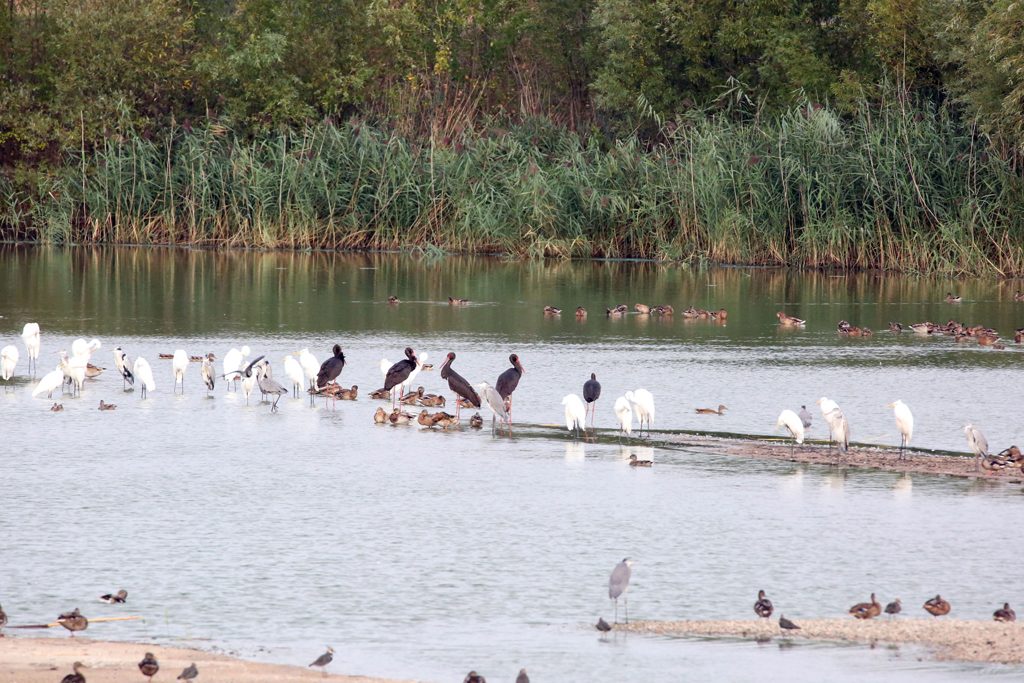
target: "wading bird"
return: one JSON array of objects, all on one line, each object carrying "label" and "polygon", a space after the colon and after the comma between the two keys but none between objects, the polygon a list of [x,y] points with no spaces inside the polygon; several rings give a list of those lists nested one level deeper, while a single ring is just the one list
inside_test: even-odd
[{"label": "wading bird", "polygon": [[490,409],[492,413],[492,432],[495,425],[495,417],[501,423],[510,423],[510,417],[505,405],[505,402],[495,389],[485,382],[475,386],[479,394]]},{"label": "wading bird", "polygon": [[809,429],[812,424],[812,415],[807,409],[805,405],[801,405],[801,409],[798,414],[805,430]]},{"label": "wading bird", "polygon": [[581,430],[585,428],[586,414],[586,409],[583,402],[580,397],[574,394],[569,394],[562,399],[562,403],[564,410],[567,430],[571,432],[575,431],[575,436],[579,438]]},{"label": "wading bird", "polygon": [[316,667],[321,669],[323,675],[326,676],[326,668],[333,660],[333,655],[334,651],[332,647],[328,646],[327,645],[326,652],[318,657],[315,661],[308,665],[308,668]]},{"label": "wading bird", "polygon": [[848,424],[845,416],[835,401],[822,396],[817,403],[829,428],[829,446],[831,451],[833,441],[838,442],[844,451],[848,451],[849,439],[849,433]]},{"label": "wading bird", "polygon": [[779,624],[780,628],[784,630],[800,630],[800,627],[793,622],[782,615],[780,615]]},{"label": "wading bird", "polygon": [[384,389],[392,394],[392,398],[393,408],[397,406],[397,400],[401,395],[404,390],[404,385],[408,380],[413,371],[417,366],[418,360],[414,351],[411,347],[407,347],[404,351],[406,358],[393,364],[388,370],[385,375],[385,384]]},{"label": "wading bird", "polygon": [[153,654],[149,652],[146,652],[143,659],[138,663],[138,667],[141,673],[146,676],[151,680],[154,675],[159,672],[159,663]]},{"label": "wading bird", "polygon": [[280,397],[288,393],[287,389],[271,377],[271,371],[269,362],[264,360],[256,369],[256,379],[261,392],[264,396],[269,395],[276,395],[271,407],[271,412],[277,412]]},{"label": "wading bird", "polygon": [[302,366],[293,354],[287,354],[284,359],[284,369],[286,377],[293,383],[293,397],[298,398],[301,387],[304,387],[306,380]]},{"label": "wading bird", "polygon": [[330,382],[335,381],[342,371],[345,365],[346,359],[339,344],[334,344],[332,351],[332,356],[323,362],[319,369],[316,379],[316,383],[315,387],[318,391],[323,389]]},{"label": "wading bird", "polygon": [[980,470],[982,458],[988,456],[988,445],[987,440],[983,433],[971,424],[967,424],[964,429],[968,445],[971,450],[975,455],[976,469]]},{"label": "wading bird", "polygon": [[462,402],[458,399],[463,399],[476,408],[480,408],[482,404],[480,396],[468,381],[452,368],[452,364],[456,358],[455,352],[449,352],[441,367],[440,374],[441,378],[447,381],[450,390],[456,394],[456,418],[459,416]]},{"label": "wading bird", "polygon": [[86,683],[86,679],[80,670],[88,667],[79,661],[77,661],[72,664],[73,673],[67,675],[62,678],[61,683]]},{"label": "wading bird", "polygon": [[612,626],[605,621],[601,616],[599,618],[595,626],[597,630],[603,633],[606,633],[612,630]]},{"label": "wading bird", "polygon": [[596,403],[600,396],[601,392],[601,384],[596,378],[596,373],[591,373],[590,379],[585,382],[583,388],[583,398],[586,403],[586,408],[590,411],[592,426],[594,426],[596,419]]},{"label": "wading bird", "polygon": [[[236,373],[242,369],[246,359],[250,354],[250,348],[242,345],[241,349],[232,348],[226,353],[222,362],[223,378],[233,377],[236,381],[239,377]],[[232,383],[229,379],[228,385],[230,390],[232,387]]]},{"label": "wading bird", "polygon": [[128,387],[134,385],[134,376],[131,369],[128,358],[122,347],[118,346],[113,351],[115,366],[123,380],[123,390],[127,390]]},{"label": "wading bird", "polygon": [[19,353],[17,349],[14,345],[8,345],[0,349],[0,377],[5,383],[9,383],[12,377],[19,358]]},{"label": "wading bird", "polygon": [[849,613],[858,619],[864,620],[871,619],[877,616],[881,613],[881,606],[873,592],[870,597],[870,602],[856,604],[849,609]]},{"label": "wading bird", "polygon": [[525,669],[520,669],[516,679],[516,683],[530,683],[530,679]]},{"label": "wading bird", "polygon": [[638,423],[638,430],[642,435],[644,424],[646,423],[648,435],[650,437],[650,427],[655,415],[655,406],[653,397],[651,393],[644,389],[637,389],[633,391],[627,391],[624,397],[629,403]]},{"label": "wading bird", "polygon": [[794,441],[791,445],[791,454],[796,444],[802,444],[804,440],[804,430],[803,423],[799,416],[793,411],[789,409],[785,409],[779,414],[776,425],[776,429],[783,428],[787,430]]},{"label": "wading bird", "polygon": [[25,323],[21,336],[25,348],[29,363],[29,373],[33,378],[38,369],[37,364],[41,341],[40,336],[40,326],[36,322]]},{"label": "wading bird", "polygon": [[208,353],[206,357],[203,358],[201,368],[201,374],[203,381],[209,392],[214,390],[215,384],[214,353]]},{"label": "wading bird", "polygon": [[624,433],[627,437],[631,435],[633,411],[629,401],[625,396],[616,398],[613,406],[613,410],[616,415],[619,425],[619,430],[620,436]]},{"label": "wading bird", "polygon": [[773,612],[773,603],[767,598],[764,590],[759,590],[757,599],[753,607],[755,613],[760,617],[766,619],[770,617]]},{"label": "wading bird", "polygon": [[[311,390],[315,391],[316,385],[316,381],[320,368],[320,364],[314,355],[308,351],[308,348],[303,348],[299,353],[299,363],[302,367]],[[311,405],[313,402],[313,396],[311,392]]]},{"label": "wading bird", "polygon": [[628,556],[615,566],[610,576],[608,595],[614,602],[615,615],[614,620],[617,624],[617,602],[620,596],[623,597],[625,612],[625,623],[628,623],[628,601],[624,594],[628,588],[631,576],[631,567],[634,563]]},{"label": "wading bird", "polygon": [[64,372],[60,365],[56,369],[43,376],[35,388],[32,392],[32,397],[35,398],[45,393],[48,398],[52,398],[53,391],[62,386],[64,379]]},{"label": "wading bird", "polygon": [[181,393],[184,394],[184,376],[189,364],[189,358],[187,353],[183,349],[179,349],[174,352],[172,362],[172,366],[174,378],[174,393],[176,393],[179,382],[181,386]]},{"label": "wading bird", "polygon": [[901,435],[901,442],[899,458],[903,460],[905,448],[910,444],[912,436],[914,424],[914,419],[912,413],[907,405],[900,400],[886,405],[893,409],[896,423]]},{"label": "wading bird", "polygon": [[520,362],[518,355],[513,353],[509,357],[509,361],[513,366],[500,374],[494,387],[505,402],[507,412],[509,416],[508,422],[511,423],[512,405],[512,394],[516,389],[521,378],[525,372]]},{"label": "wading bird", "polygon": [[138,356],[135,361],[133,368],[134,374],[139,381],[141,386],[141,398],[146,398],[148,393],[155,390],[155,382],[151,367],[144,357]]}]

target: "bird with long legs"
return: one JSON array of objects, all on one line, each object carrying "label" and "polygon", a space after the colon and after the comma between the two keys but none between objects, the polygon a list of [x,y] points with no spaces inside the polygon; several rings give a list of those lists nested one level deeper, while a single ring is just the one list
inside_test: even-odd
[{"label": "bird with long legs", "polygon": [[316,380],[319,374],[320,366],[321,365],[313,354],[309,352],[308,348],[303,348],[298,354],[299,364],[301,365],[309,385],[310,401],[310,406],[314,405],[316,386]]},{"label": "bird with long legs", "polygon": [[40,325],[34,322],[29,322],[24,325],[21,337],[26,350],[26,354],[29,362],[29,373],[31,377],[35,377],[38,367],[38,359],[41,343]]},{"label": "bird with long legs", "polygon": [[[246,359],[250,354],[250,348],[242,345],[241,349],[231,348],[225,355],[222,361],[223,378],[227,379],[229,378],[240,379],[236,373],[243,368]],[[228,387],[230,391],[234,388],[233,381],[228,381]]]},{"label": "bird with long legs", "polygon": [[64,371],[59,364],[56,369],[43,376],[33,390],[31,396],[35,398],[45,393],[48,399],[52,397],[52,392],[61,387],[64,381]]},{"label": "bird with long legs", "polygon": [[596,403],[601,394],[601,384],[596,378],[596,374],[591,372],[590,379],[585,382],[583,388],[583,400],[585,401],[587,410],[591,415],[591,427],[595,426],[596,420]]},{"label": "bird with long legs", "polygon": [[404,351],[406,358],[395,363],[390,367],[385,375],[385,380],[384,389],[392,394],[393,409],[397,407],[398,397],[396,393],[400,394],[411,373],[416,369],[418,360],[414,351],[411,347],[407,347]]},{"label": "bird with long legs", "polygon": [[625,623],[628,623],[628,601],[624,594],[628,588],[631,577],[631,568],[634,563],[628,556],[615,566],[610,576],[608,594],[610,599],[614,600],[614,623],[618,624],[617,613],[617,606],[618,600],[621,596],[624,602],[625,616]]},{"label": "bird with long legs", "polygon": [[243,368],[234,370],[230,375],[223,376],[225,380],[240,380],[241,388],[247,404],[253,389],[257,384],[257,374],[254,369],[265,357],[261,355],[251,361]]},{"label": "bird with long legs", "polygon": [[203,358],[201,368],[201,375],[208,392],[213,391],[215,387],[215,374],[214,361],[215,357],[213,353],[208,353],[206,357]]},{"label": "bird with long legs", "polygon": [[495,385],[495,388],[506,404],[506,408],[508,415],[508,422],[511,426],[512,406],[512,394],[516,389],[521,378],[526,373],[520,362],[518,355],[513,353],[509,356],[509,360],[512,366],[500,374]]},{"label": "bird with long legs", "polygon": [[988,456],[988,443],[986,438],[982,432],[971,424],[967,424],[963,429],[970,450],[974,453],[975,457],[976,470],[981,470],[981,460]]},{"label": "bird with long legs", "polygon": [[118,346],[113,351],[113,355],[116,369],[123,379],[123,391],[127,391],[129,386],[134,386],[134,377],[128,357],[122,347]]},{"label": "bird with long legs", "polygon": [[276,395],[271,407],[271,412],[278,412],[278,402],[281,396],[287,394],[288,390],[278,382],[271,377],[270,363],[264,359],[260,365],[256,367],[256,379],[261,392],[264,396],[271,395]]},{"label": "bird with long legs", "polygon": [[[315,389],[318,393],[323,391],[329,383],[335,382],[338,377],[344,368],[346,360],[340,344],[334,344],[332,351],[332,356],[326,359],[320,366],[315,382]],[[333,408],[334,400],[334,395],[330,393],[325,395]]]},{"label": "bird with long legs", "polygon": [[456,394],[455,404],[456,408],[456,419],[459,419],[462,402],[464,400],[474,408],[480,408],[482,404],[479,394],[467,380],[451,367],[457,356],[454,352],[449,352],[446,357],[440,369],[440,377],[447,382],[450,390]]},{"label": "bird with long legs", "polygon": [[794,442],[791,445],[791,454],[796,444],[802,444],[805,436],[804,431],[803,422],[797,413],[789,409],[784,409],[777,418],[776,429],[785,428],[789,433]]},{"label": "bird with long legs", "polygon": [[300,388],[305,386],[306,381],[305,374],[301,365],[297,359],[293,354],[287,354],[284,359],[284,371],[286,376],[292,383],[292,388],[293,398],[298,398],[300,392]]},{"label": "bird with long legs", "polygon": [[628,437],[631,436],[632,427],[633,411],[629,401],[625,396],[616,398],[613,406],[613,410],[617,418],[619,426],[619,433],[620,439],[623,434]]},{"label": "bird with long legs", "polygon": [[495,420],[499,420],[499,425],[503,423],[510,425],[510,416],[506,409],[506,405],[504,400],[495,388],[485,382],[476,385],[476,389],[483,400],[488,406],[492,413],[492,433],[495,428]]},{"label": "bird with long legs", "polygon": [[567,430],[575,433],[576,438],[579,438],[582,430],[585,430],[586,415],[587,411],[583,401],[577,394],[569,394],[562,399],[562,403],[564,410]]},{"label": "bird with long legs", "polygon": [[913,414],[907,405],[901,400],[896,400],[886,406],[893,409],[897,427],[901,435],[901,442],[899,454],[899,459],[903,460],[906,447],[909,446],[912,437],[914,424]]},{"label": "bird with long legs", "polygon": [[639,426],[638,431],[642,437],[644,424],[646,423],[648,439],[650,436],[650,427],[655,415],[655,407],[653,395],[648,391],[644,389],[637,389],[633,391],[627,391],[624,397],[629,403]]},{"label": "bird with long legs", "polygon": [[829,428],[829,451],[830,453],[834,442],[845,452],[849,450],[849,427],[845,416],[836,402],[823,396],[816,401]]},{"label": "bird with long legs", "polygon": [[184,394],[184,376],[189,364],[189,356],[183,349],[179,349],[174,352],[172,360],[172,365],[174,380],[174,393],[177,393],[179,383],[181,387],[181,393]]},{"label": "bird with long legs", "polygon": [[13,345],[8,345],[0,349],[0,377],[5,383],[5,391],[6,391],[14,374],[19,357],[18,349]]},{"label": "bird with long legs", "polygon": [[133,367],[134,374],[139,381],[141,386],[141,398],[145,399],[150,391],[155,390],[156,385],[151,366],[145,358],[138,356],[135,361]]}]

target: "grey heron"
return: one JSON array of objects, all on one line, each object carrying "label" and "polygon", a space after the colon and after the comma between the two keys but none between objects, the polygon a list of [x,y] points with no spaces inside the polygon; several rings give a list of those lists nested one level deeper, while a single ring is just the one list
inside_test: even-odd
[{"label": "grey heron", "polygon": [[113,355],[115,362],[115,366],[119,373],[123,379],[123,390],[127,390],[128,386],[134,386],[134,376],[131,369],[127,355],[121,346],[117,346],[113,351]]},{"label": "grey heron", "polygon": [[287,394],[288,390],[278,382],[271,377],[270,363],[264,359],[261,364],[256,368],[256,379],[260,390],[263,395],[276,395],[271,407],[271,412],[277,412],[278,408],[278,402],[281,396]]},{"label": "grey heron", "polygon": [[487,404],[492,413],[492,432],[495,424],[495,418],[505,423],[509,422],[509,415],[506,409],[505,403],[501,396],[495,389],[485,382],[477,385],[478,393]]},{"label": "grey heron", "polygon": [[202,378],[209,392],[214,390],[215,384],[214,354],[209,352],[202,362],[201,371]]},{"label": "grey heron", "polygon": [[986,438],[982,432],[971,424],[967,424],[963,430],[966,436],[968,446],[975,455],[976,469],[980,469],[980,462],[982,457],[987,457],[988,453],[988,443]]},{"label": "grey heron", "polygon": [[631,576],[631,568],[634,563],[628,556],[615,566],[610,576],[608,593],[610,599],[614,600],[615,610],[615,623],[617,623],[617,604],[619,597],[623,597],[625,612],[625,622],[628,623],[628,601],[624,594],[628,588]]},{"label": "grey heron", "polygon": [[803,424],[804,429],[806,430],[810,428],[812,424],[812,417],[811,413],[807,410],[806,405],[801,405],[801,409],[798,414]]}]

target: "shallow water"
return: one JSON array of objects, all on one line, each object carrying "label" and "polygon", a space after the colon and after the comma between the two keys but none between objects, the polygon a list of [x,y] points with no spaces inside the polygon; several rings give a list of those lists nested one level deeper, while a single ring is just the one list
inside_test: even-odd
[{"label": "shallow water", "polygon": [[[766,670],[790,680],[958,680],[969,674],[1019,675],[1020,669],[920,661],[917,649],[664,639],[618,634],[603,639],[590,627],[598,615],[611,616],[606,577],[627,554],[637,561],[628,597],[634,618],[745,618],[760,587],[788,618],[837,616],[875,590],[883,601],[899,596],[910,614],[937,591],[953,603],[955,617],[985,618],[1013,592],[989,581],[1024,551],[1024,540],[989,521],[1015,519],[1024,509],[1020,488],[982,482],[746,462],[703,453],[657,449],[655,468],[635,471],[623,462],[631,450],[607,439],[597,444],[373,426],[368,391],[382,384],[378,363],[410,344],[437,362],[454,349],[460,373],[492,383],[514,350],[527,370],[514,399],[518,422],[560,422],[560,400],[594,370],[605,385],[598,423],[612,426],[611,399],[636,385],[650,389],[659,403],[655,427],[769,433],[779,410],[829,395],[843,405],[857,440],[893,444],[898,438],[885,403],[901,396],[917,414],[916,445],[962,449],[961,423],[972,418],[999,448],[1021,439],[1011,403],[1018,352],[957,347],[952,340],[878,334],[868,341],[836,338],[836,319],[883,329],[887,321],[957,317],[1012,333],[1020,310],[1008,286],[862,276],[843,278],[736,269],[700,271],[641,264],[524,265],[485,260],[418,261],[407,257],[215,253],[151,250],[19,250],[0,253],[0,345],[15,341],[25,320],[43,326],[43,373],[78,335],[104,341],[96,360],[109,367],[114,345],[150,359],[159,384],[149,400],[121,390],[121,381],[109,370],[55,415],[21,383],[0,397],[6,443],[4,504],[0,516],[0,600],[14,623],[39,622],[77,605],[88,615],[144,614],[146,621],[93,625],[92,637],[188,642],[269,660],[306,665],[329,643],[337,650],[333,671],[450,682],[474,667],[493,680],[510,680],[525,666],[534,680],[704,680],[727,673],[729,680],[763,680]],[[321,360],[334,340],[346,346],[345,385],[358,384],[365,396],[332,409],[288,397],[277,415],[220,385],[209,399],[192,364],[183,396],[172,396],[170,363],[155,356],[181,347],[193,354],[247,344],[270,358],[280,379],[283,354],[308,346]],[[729,324],[603,317],[604,305],[639,300],[730,309]],[[780,308],[809,319],[807,330],[780,334],[773,313]],[[123,587],[130,592],[125,610],[99,604],[94,596]],[[725,417],[694,416],[693,407],[722,403],[731,408]],[[436,370],[419,375],[428,391],[444,390]],[[449,294],[471,298],[475,305],[456,309],[442,303]],[[939,304],[948,288],[977,303]],[[562,319],[544,319],[544,304],[562,305]],[[569,314],[580,303],[592,311],[584,324]],[[120,405],[113,413],[94,409],[100,398]],[[393,292],[404,300],[397,308],[380,303]]]}]

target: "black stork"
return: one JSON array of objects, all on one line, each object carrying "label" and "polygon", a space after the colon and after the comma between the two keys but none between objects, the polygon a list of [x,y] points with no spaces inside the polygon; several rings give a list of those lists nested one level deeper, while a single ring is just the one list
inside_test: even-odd
[{"label": "black stork", "polygon": [[501,397],[505,402],[511,423],[511,396],[517,387],[521,377],[525,372],[516,354],[511,354],[509,357],[512,367],[506,370],[499,375],[495,387]]},{"label": "black stork", "polygon": [[[385,375],[385,382],[384,389],[390,393],[396,387],[400,387],[408,378],[417,365],[417,358],[414,351],[411,347],[406,347],[405,352],[406,358],[392,365]],[[395,397],[393,395],[393,409],[396,404]]]},{"label": "black stork", "polygon": [[587,409],[592,413],[592,427],[596,418],[596,402],[600,396],[601,392],[601,386],[600,382],[596,380],[596,374],[591,372],[590,379],[583,385],[583,398],[587,405]]},{"label": "black stork", "polygon": [[316,389],[320,390],[330,382],[335,381],[342,371],[346,362],[345,357],[339,344],[333,345],[333,355],[322,363],[316,379]]},{"label": "black stork", "polygon": [[460,397],[476,408],[481,408],[481,400],[477,392],[467,380],[451,368],[451,364],[455,359],[457,355],[453,352],[449,352],[441,368],[440,373],[441,378],[447,380],[449,388],[457,395],[456,404],[457,411],[456,416],[458,420],[461,406],[461,402],[458,397]]}]

